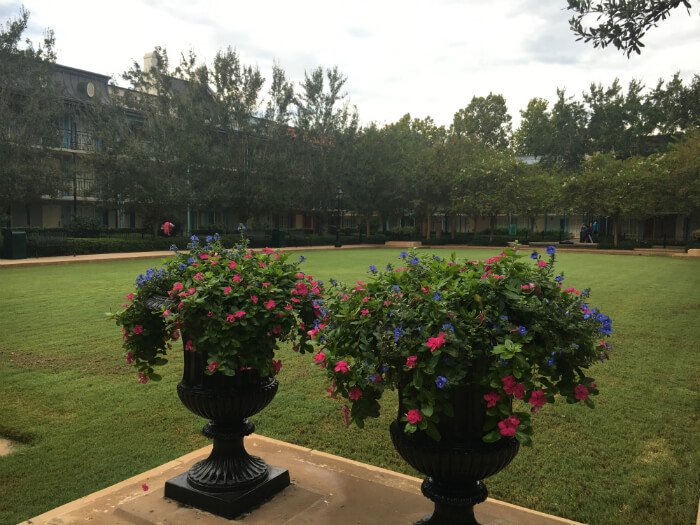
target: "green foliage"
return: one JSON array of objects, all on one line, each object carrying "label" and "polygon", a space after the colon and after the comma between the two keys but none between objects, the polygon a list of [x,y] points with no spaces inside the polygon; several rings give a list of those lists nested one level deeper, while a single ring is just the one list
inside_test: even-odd
[{"label": "green foliage", "polygon": [[451,412],[450,392],[458,385],[477,383],[483,387],[487,419],[484,429],[486,441],[514,435],[523,443],[529,443],[531,432],[529,411],[514,411],[513,404],[520,400],[535,412],[559,394],[572,404],[598,394],[596,383],[585,372],[592,364],[607,357],[610,346],[603,338],[612,332],[609,318],[586,304],[588,292],[562,287],[563,275],[554,276],[554,247],[548,247],[549,259],[544,261],[536,252],[525,262],[510,249],[481,263],[475,260],[459,261],[455,258],[418,257],[415,252],[401,254],[401,267],[388,266],[382,271],[371,265],[369,282],[358,280],[355,286],[339,285],[328,298],[329,319],[312,333],[320,348],[313,359],[327,370],[334,393],[350,400],[350,419],[361,426],[367,417],[379,417],[378,402],[386,390],[401,387],[401,401],[407,433],[422,430],[435,439],[439,439],[438,423]]}]

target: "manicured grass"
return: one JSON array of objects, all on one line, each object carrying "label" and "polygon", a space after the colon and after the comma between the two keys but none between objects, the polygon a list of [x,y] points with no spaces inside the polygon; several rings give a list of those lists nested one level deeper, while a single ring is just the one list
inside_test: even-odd
[{"label": "manicured grass", "polygon": [[[568,285],[593,288],[592,302],[614,318],[613,358],[593,371],[601,390],[596,411],[556,403],[535,417],[535,445],[522,450],[511,466],[487,482],[492,497],[592,524],[693,524],[700,487],[699,471],[700,457],[698,411],[700,404],[700,263],[666,258],[564,253],[558,266],[566,272]],[[139,385],[132,370],[123,364],[119,331],[103,314],[116,307],[149,262],[129,261],[18,268],[0,270],[3,295],[0,309],[0,434],[23,442],[14,454],[0,459],[0,524],[18,522],[175,458],[208,442],[198,432],[204,422],[183,408],[174,392],[182,368],[178,352],[165,368],[163,382]],[[343,427],[338,403],[324,396],[325,381],[308,356],[300,356],[284,348],[280,391],[271,405],[254,418],[258,433],[414,475],[394,451],[386,429],[396,409],[395,399],[386,399],[382,418],[370,421],[365,430]],[[335,278],[348,281],[363,277],[368,265],[395,261],[398,250],[305,251],[304,270],[322,279]],[[458,255],[484,259],[495,250],[460,251]]]}]

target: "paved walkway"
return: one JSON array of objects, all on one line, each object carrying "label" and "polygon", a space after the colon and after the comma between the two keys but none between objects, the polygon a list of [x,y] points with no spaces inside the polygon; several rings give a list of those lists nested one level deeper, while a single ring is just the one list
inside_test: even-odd
[{"label": "paved walkway", "polygon": [[[96,262],[162,258],[171,256],[174,252],[168,251],[153,251],[147,252],[108,253],[70,256],[64,256],[18,259],[0,259],[0,269],[5,268],[59,264],[66,264],[91,261]],[[657,248],[626,250],[616,250],[594,249],[579,247],[557,246],[558,252],[571,253],[587,253],[644,256],[669,256],[696,259],[700,261],[700,257],[686,255],[681,248]],[[305,246],[280,248],[283,251],[308,251],[331,250],[368,249],[387,248],[383,245],[371,244],[360,244],[356,245],[345,245],[338,249],[331,245],[319,246]],[[448,245],[444,246],[423,246],[423,248],[451,250],[462,249],[496,251],[500,248],[496,246]],[[522,246],[522,250],[529,250],[529,246]],[[542,250],[538,245],[535,249]],[[391,248],[398,250],[404,248]]]},{"label": "paved walkway", "polygon": [[[19,525],[63,525],[83,523],[113,525],[181,524],[220,525],[239,523],[246,525],[270,525],[274,524],[303,525],[407,525],[432,513],[432,503],[420,494],[421,479],[254,434],[246,439],[246,448],[250,453],[263,457],[269,464],[289,470],[292,483],[271,500],[250,512],[230,521],[181,504],[164,497],[164,482],[186,471],[194,462],[205,458],[211,451],[210,445],[154,469],[30,519]],[[482,525],[583,525],[578,523],[489,498],[475,507],[476,517]]]}]

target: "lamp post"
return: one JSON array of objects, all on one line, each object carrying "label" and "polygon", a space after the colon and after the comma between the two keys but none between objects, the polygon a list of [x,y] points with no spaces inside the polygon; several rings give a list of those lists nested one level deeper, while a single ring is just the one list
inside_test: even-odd
[{"label": "lamp post", "polygon": [[339,187],[336,192],[337,210],[337,221],[336,236],[335,247],[339,249],[342,245],[340,240],[341,218],[341,205],[343,194],[343,190]]}]

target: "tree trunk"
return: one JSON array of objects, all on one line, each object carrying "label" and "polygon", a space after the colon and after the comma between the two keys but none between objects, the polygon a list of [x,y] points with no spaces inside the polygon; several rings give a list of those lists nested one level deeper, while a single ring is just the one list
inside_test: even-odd
[{"label": "tree trunk", "polygon": [[493,215],[490,215],[490,227],[489,242],[493,241],[495,225],[497,216],[495,214],[491,214]]},{"label": "tree trunk", "polygon": [[426,232],[426,240],[430,240],[431,232],[432,228],[432,224],[431,222],[432,216],[430,212],[429,211],[426,215],[426,225],[427,223]]},{"label": "tree trunk", "polygon": [[613,232],[614,240],[613,238],[615,248],[619,247],[619,243],[621,231],[621,226],[619,214],[615,216],[613,216],[613,220],[614,224],[613,228]]},{"label": "tree trunk", "polygon": [[456,237],[456,225],[457,219],[456,215],[452,215],[450,218],[450,237],[453,241]]},{"label": "tree trunk", "polygon": [[371,231],[370,219],[368,218],[366,218],[365,223],[365,229],[367,239],[370,235]]}]

